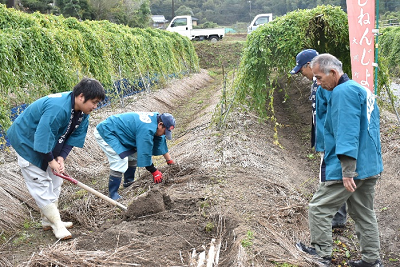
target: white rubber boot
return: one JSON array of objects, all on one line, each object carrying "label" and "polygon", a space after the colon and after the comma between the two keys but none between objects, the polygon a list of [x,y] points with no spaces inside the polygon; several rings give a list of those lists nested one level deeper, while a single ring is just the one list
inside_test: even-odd
[{"label": "white rubber boot", "polygon": [[61,239],[64,240],[72,238],[71,234],[66,228],[61,220],[59,212],[57,207],[55,203],[52,203],[48,205],[41,209],[41,211],[51,224],[52,229],[54,234],[57,239]]},{"label": "white rubber boot", "polygon": [[[50,221],[48,220],[46,216],[45,217],[41,211],[42,230],[43,229],[45,231],[52,230],[52,226]],[[64,224],[65,228],[69,229],[73,227],[73,223],[71,222],[61,222]],[[58,208],[58,200],[53,203],[55,203],[57,208]]]}]

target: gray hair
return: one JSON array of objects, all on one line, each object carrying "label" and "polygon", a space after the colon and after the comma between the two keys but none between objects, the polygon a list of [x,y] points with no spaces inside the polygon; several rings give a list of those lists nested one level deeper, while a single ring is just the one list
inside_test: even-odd
[{"label": "gray hair", "polygon": [[310,63],[310,67],[313,68],[317,63],[319,66],[320,71],[326,74],[327,75],[329,74],[330,70],[334,69],[340,73],[343,73],[342,66],[342,62],[332,55],[327,53],[323,54],[321,54],[313,58],[313,59]]}]

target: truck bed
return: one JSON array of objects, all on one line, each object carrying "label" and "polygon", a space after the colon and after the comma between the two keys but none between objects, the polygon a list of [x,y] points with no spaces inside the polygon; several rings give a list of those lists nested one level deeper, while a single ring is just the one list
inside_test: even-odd
[{"label": "truck bed", "polygon": [[191,32],[192,36],[212,36],[210,35],[224,36],[225,33],[225,29],[223,28],[211,28],[207,29],[192,29]]}]

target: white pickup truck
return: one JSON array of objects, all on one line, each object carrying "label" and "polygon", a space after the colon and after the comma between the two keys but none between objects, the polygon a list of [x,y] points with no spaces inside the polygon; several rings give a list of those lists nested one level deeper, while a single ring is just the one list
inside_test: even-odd
[{"label": "white pickup truck", "polygon": [[223,28],[196,29],[193,29],[193,24],[191,16],[175,16],[172,20],[166,30],[172,32],[176,32],[182,35],[187,37],[191,40],[209,40],[212,42],[216,42],[224,37],[225,33],[225,29]]}]

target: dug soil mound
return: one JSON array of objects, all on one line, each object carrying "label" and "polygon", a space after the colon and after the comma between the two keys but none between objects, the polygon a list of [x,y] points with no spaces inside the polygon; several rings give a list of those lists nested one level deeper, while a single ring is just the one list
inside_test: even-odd
[{"label": "dug soil mound", "polygon": [[[127,99],[121,105],[102,108],[92,114],[90,128],[84,149],[74,149],[67,162],[67,168],[71,176],[107,195],[108,164],[106,158],[94,140],[92,132],[97,123],[112,114],[130,111],[149,111],[170,112],[175,116],[177,124],[168,147],[176,164],[168,166],[161,157],[154,157],[154,163],[164,175],[162,184],[154,184],[150,173],[139,167],[134,182],[129,188],[120,188],[121,203],[129,208],[125,211],[105,202],[72,184],[64,183],[60,205],[62,219],[74,222],[73,240],[58,242],[52,233],[41,230],[38,209],[27,194],[12,151],[2,154],[3,162],[0,173],[0,209],[3,214],[0,222],[8,232],[14,231],[15,235],[5,235],[1,244],[0,266],[206,266],[259,266],[274,266],[285,263],[289,266],[313,266],[311,259],[296,250],[294,244],[298,241],[309,242],[307,215],[307,204],[318,184],[318,171],[319,157],[309,146],[310,120],[309,83],[301,79],[295,80],[290,88],[284,88],[275,94],[278,139],[274,139],[274,126],[245,109],[233,110],[219,130],[214,122],[219,110],[222,82],[220,76],[210,77],[205,70],[180,80],[174,80],[164,88]],[[382,110],[382,139],[385,173],[377,187],[376,206],[382,240],[382,255],[386,266],[399,266],[399,200],[395,192],[399,191],[399,129],[392,113]],[[346,259],[359,259],[359,253],[353,224],[350,219],[345,228],[334,233],[335,247],[334,258],[336,266],[345,266]]]}]

